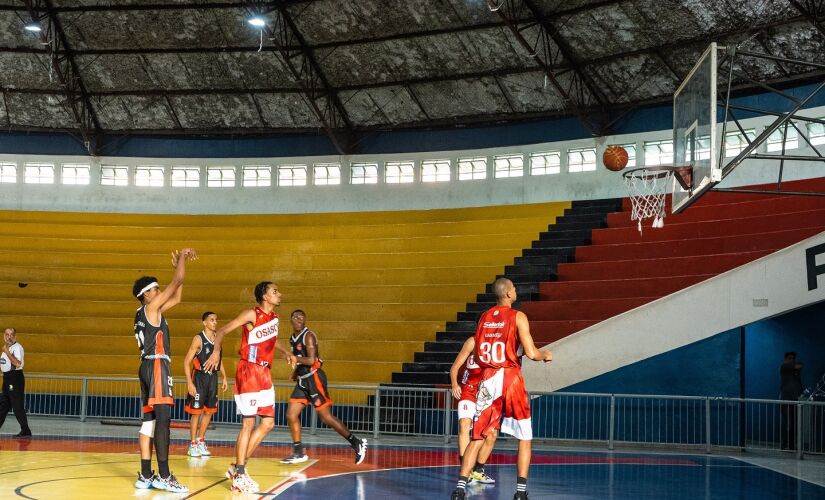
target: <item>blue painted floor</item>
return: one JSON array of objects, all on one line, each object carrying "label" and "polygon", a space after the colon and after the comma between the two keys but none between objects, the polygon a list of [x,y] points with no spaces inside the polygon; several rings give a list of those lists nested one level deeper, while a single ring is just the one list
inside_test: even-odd
[{"label": "blue painted floor", "polygon": [[[650,499],[677,499],[810,500],[825,499],[825,488],[734,459],[721,457],[668,456],[674,463],[620,463],[540,464],[531,466],[528,490],[531,499],[602,499],[625,500]],[[447,499],[454,487],[458,469],[454,466],[369,471],[317,478],[295,483],[277,497],[287,499],[310,498],[363,499],[403,498],[413,500]],[[489,465],[486,472],[498,481],[494,486],[468,486],[468,498],[483,500],[512,499],[517,472],[514,465]]]}]

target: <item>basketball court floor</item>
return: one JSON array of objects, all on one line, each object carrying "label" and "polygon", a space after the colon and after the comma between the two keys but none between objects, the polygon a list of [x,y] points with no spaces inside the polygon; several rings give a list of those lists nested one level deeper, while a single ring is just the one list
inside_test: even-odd
[{"label": "basketball court floor", "polygon": [[[351,450],[337,435],[319,431],[318,436],[305,436],[311,461],[300,465],[282,466],[278,460],[289,453],[289,434],[282,428],[273,432],[248,465],[251,473],[263,489],[258,495],[232,493],[224,472],[231,460],[237,427],[219,426],[207,436],[213,456],[206,458],[190,458],[185,455],[188,431],[174,428],[170,462],[173,473],[191,489],[187,495],[132,488],[138,466],[137,427],[109,427],[98,423],[32,417],[35,439],[15,441],[16,422],[6,425],[0,438],[0,498],[55,499],[98,499],[131,498],[153,499],[296,498],[367,499],[397,498],[427,500],[449,497],[457,476],[455,445],[426,438],[397,437],[372,440],[366,461],[355,467]],[[614,452],[565,448],[536,444],[530,473],[529,490],[531,499],[581,499],[825,499],[825,459],[797,460],[791,457],[742,455],[732,456],[659,452]],[[469,486],[469,498],[490,500],[511,499],[515,482],[515,450],[512,441],[501,441],[486,470],[498,483],[493,486]]]}]

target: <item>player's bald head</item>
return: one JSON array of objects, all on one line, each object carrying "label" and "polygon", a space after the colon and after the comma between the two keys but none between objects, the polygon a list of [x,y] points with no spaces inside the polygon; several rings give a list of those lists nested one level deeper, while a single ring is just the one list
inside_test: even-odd
[{"label": "player's bald head", "polygon": [[513,287],[512,280],[505,278],[499,278],[494,282],[493,289],[497,299],[500,300],[506,298],[508,291]]}]

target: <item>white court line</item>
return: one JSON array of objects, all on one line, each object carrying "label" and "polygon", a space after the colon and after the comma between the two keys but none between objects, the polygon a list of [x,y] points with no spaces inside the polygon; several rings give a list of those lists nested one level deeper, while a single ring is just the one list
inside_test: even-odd
[{"label": "white court line", "polygon": [[[755,458],[730,457],[750,465],[763,468],[778,473],[785,475],[789,477],[822,487],[825,487],[825,481],[817,481],[811,478],[803,477],[803,473],[799,470],[793,471],[783,470],[780,468],[761,463]],[[818,476],[822,477],[823,473]],[[813,470],[810,474],[814,474]]]},{"label": "white court line", "polygon": [[275,490],[286,483],[290,484],[294,484],[296,475],[303,475],[302,472],[319,461],[317,459],[307,460],[307,463],[296,470],[291,472],[291,474],[275,484],[270,486],[266,491],[264,495],[260,495],[258,499],[267,499],[273,496],[277,496],[280,492]]}]

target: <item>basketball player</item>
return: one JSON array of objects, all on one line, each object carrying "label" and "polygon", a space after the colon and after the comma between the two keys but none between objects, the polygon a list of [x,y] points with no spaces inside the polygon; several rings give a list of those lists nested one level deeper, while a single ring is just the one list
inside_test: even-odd
[{"label": "basketball player", "polygon": [[526,315],[510,307],[517,298],[516,290],[510,279],[500,278],[493,284],[498,304],[483,313],[480,318],[475,336],[475,346],[474,354],[476,361],[483,370],[476,398],[476,414],[473,424],[471,441],[465,452],[457,486],[451,495],[451,500],[463,500],[466,494],[465,487],[484,440],[494,430],[498,429],[517,438],[519,442],[517,464],[517,484],[514,500],[528,499],[526,487],[531,454],[532,427],[529,401],[520,367],[522,351],[531,360],[548,362],[552,360],[552,352],[538,350],[534,345]]},{"label": "basketball player", "polygon": [[[458,436],[459,464],[463,461],[465,451],[470,442],[470,430],[476,411],[476,394],[482,373],[482,369],[475,361],[473,353],[475,349],[475,340],[473,336],[465,341],[450,370],[450,377],[453,397],[458,401],[458,421],[459,427]],[[481,484],[494,484],[495,480],[484,472],[484,465],[491,455],[497,436],[497,430],[492,429],[485,438],[470,476],[470,482],[475,481]],[[458,380],[458,371],[463,368],[461,380]]]},{"label": "basketball player", "polygon": [[[275,405],[275,394],[270,373],[275,348],[283,353],[288,363],[294,367],[296,363],[295,357],[277,343],[279,319],[275,310],[281,301],[281,294],[276,284],[265,281],[256,285],[254,292],[257,306],[245,311],[217,331],[213,353],[203,365],[205,371],[216,370],[221,360],[221,348],[224,335],[238,327],[242,327],[240,358],[236,368],[235,385],[235,400],[238,413],[243,416],[242,427],[236,442],[236,463],[230,465],[226,475],[233,480],[232,490],[251,493],[259,491],[259,485],[251,479],[246,469],[247,460],[274,426]],[[256,415],[261,417],[260,424],[255,428]]]},{"label": "basketball player", "polygon": [[[135,484],[138,489],[154,488],[177,493],[187,493],[189,488],[180,484],[170,472],[168,463],[171,411],[174,404],[173,393],[173,380],[171,375],[169,327],[163,314],[181,301],[186,261],[198,258],[195,251],[189,247],[172,253],[172,263],[176,270],[173,279],[162,292],[155,277],[145,276],[136,280],[133,286],[133,295],[142,303],[136,314],[134,330],[141,356],[139,375],[143,407],[143,423],[139,432],[139,441],[141,456],[141,471]],[[151,469],[151,456],[153,443],[158,463],[158,476]]]},{"label": "basketball player", "polygon": [[[191,415],[190,422],[190,433],[191,441],[187,455],[191,457],[209,456],[211,453],[205,443],[205,435],[213,414],[217,411],[218,401],[218,382],[217,371],[207,372],[202,369],[205,362],[212,353],[216,333],[217,321],[217,315],[212,312],[205,312],[202,316],[203,330],[194,337],[184,360],[184,369],[187,380],[187,400],[185,411]],[[226,391],[228,387],[227,378],[221,361],[219,367],[222,378],[222,391]],[[191,370],[194,364],[194,376]]]},{"label": "basketball player", "polygon": [[332,401],[328,394],[326,375],[321,367],[323,363],[319,356],[317,335],[306,327],[306,314],[301,310],[294,310],[291,315],[293,334],[290,338],[292,354],[296,356],[297,364],[291,378],[296,381],[296,385],[290,397],[287,412],[287,418],[293,442],[293,454],[282,460],[281,463],[292,464],[308,461],[301,440],[301,427],[300,416],[305,406],[311,403],[323,422],[347,440],[355,453],[355,463],[360,464],[365,459],[367,440],[356,437],[347,426],[331,413]]}]

